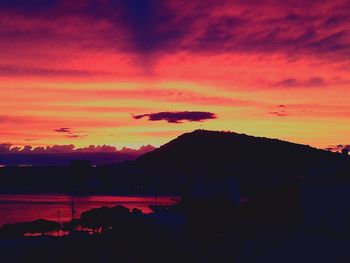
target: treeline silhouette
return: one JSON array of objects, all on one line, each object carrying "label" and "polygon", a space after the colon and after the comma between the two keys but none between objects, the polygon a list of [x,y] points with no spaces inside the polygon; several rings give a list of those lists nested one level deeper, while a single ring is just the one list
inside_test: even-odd
[{"label": "treeline silhouette", "polygon": [[61,228],[60,224],[57,222],[42,219],[38,219],[30,222],[15,223],[11,224],[7,224],[3,225],[0,229],[0,236],[5,237],[22,237],[26,235],[27,234],[38,234],[43,235],[48,234],[51,232],[60,230]]}]

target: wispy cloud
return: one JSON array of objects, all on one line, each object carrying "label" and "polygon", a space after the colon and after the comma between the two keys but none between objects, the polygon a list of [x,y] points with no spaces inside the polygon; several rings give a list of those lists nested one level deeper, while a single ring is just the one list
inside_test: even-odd
[{"label": "wispy cloud", "polygon": [[273,86],[282,87],[287,87],[285,88],[292,87],[321,87],[326,85],[327,83],[323,78],[319,77],[314,77],[303,80],[302,80],[294,78],[287,78],[279,81],[273,84]]},{"label": "wispy cloud", "polygon": [[75,77],[83,77],[101,75],[107,75],[111,73],[99,71],[74,70],[70,69],[71,70],[65,69],[54,68],[32,67],[28,67],[8,65],[0,65],[0,76],[11,76],[15,77],[20,76],[33,76],[56,77],[62,76]]},{"label": "wispy cloud", "polygon": [[84,137],[88,135],[84,135],[78,134],[75,132],[70,128],[66,127],[62,127],[62,128],[55,129],[54,131],[58,133],[62,133],[64,134],[63,137],[72,139],[77,138]]},{"label": "wispy cloud", "polygon": [[289,115],[289,113],[287,111],[287,106],[286,106],[282,104],[281,104],[277,106],[274,110],[269,112],[269,114],[280,117],[284,117]]},{"label": "wispy cloud", "polygon": [[[349,14],[345,11],[350,7],[347,1],[304,1],[302,5],[291,1],[251,1],[207,0],[190,2],[185,0],[171,1],[156,0],[88,1],[82,3],[74,1],[34,1],[16,0],[14,5],[11,1],[1,1],[0,9],[1,13],[26,20],[40,20],[39,26],[30,27],[25,21],[10,28],[3,29],[3,37],[14,40],[24,38],[31,43],[39,43],[49,40],[53,43],[67,43],[67,38],[72,43],[86,49],[93,46],[104,49],[135,53],[141,55],[159,53],[165,54],[178,51],[219,53],[230,52],[261,53],[283,53],[291,56],[304,54],[317,55],[335,54],[334,59],[348,59],[350,54],[349,23]],[[82,27],[87,30],[78,30]],[[73,18],[76,23],[71,23]]]}]

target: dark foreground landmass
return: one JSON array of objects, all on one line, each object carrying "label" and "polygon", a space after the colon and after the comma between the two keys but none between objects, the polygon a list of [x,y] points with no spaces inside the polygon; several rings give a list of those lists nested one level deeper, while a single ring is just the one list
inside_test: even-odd
[{"label": "dark foreground landmass", "polygon": [[[15,237],[3,232],[0,241],[0,251],[2,262],[245,262],[249,263],[262,262],[350,262],[350,252],[347,248],[350,244],[350,231],[338,232],[329,231],[323,228],[304,228],[299,218],[286,218],[278,213],[263,213],[255,207],[247,206],[233,206],[222,200],[200,201],[188,200],[172,207],[155,207],[155,214],[145,215],[136,210],[130,211],[122,207],[94,209],[84,213],[77,224],[81,224],[85,230],[93,230],[93,234],[82,231],[73,231],[70,235],[63,237],[40,236],[36,237]],[[65,224],[68,229],[71,225]]]},{"label": "dark foreground landmass", "polygon": [[[0,252],[6,262],[64,262],[216,262],[350,262],[350,254],[347,248],[350,243],[350,162],[347,154],[338,154],[316,149],[308,146],[270,139],[225,132],[198,131],[185,134],[163,146],[130,162],[93,168],[82,162],[67,168],[52,169],[53,174],[45,174],[46,170],[18,170],[17,168],[2,170],[2,189],[33,191],[40,189],[63,190],[75,194],[83,194],[104,192],[125,193],[161,193],[171,195],[175,193],[182,197],[181,202],[173,207],[153,207],[154,213],[145,215],[136,210],[130,211],[122,207],[93,209],[82,214],[80,219],[65,227],[72,235],[64,237],[19,237],[11,234],[13,226],[3,231]],[[55,226],[39,220],[36,225]],[[74,225],[79,231],[72,231]],[[94,233],[89,235],[82,230]]]},{"label": "dark foreground landmass", "polygon": [[293,263],[297,262],[304,263],[314,262],[325,263],[333,262],[338,263],[346,263],[350,261],[350,254],[349,250],[350,240],[299,231],[293,231],[275,232],[267,231],[255,238],[240,240],[240,243],[232,243],[223,247],[214,243],[203,246],[184,240],[160,237],[153,234],[147,237],[135,236],[127,234],[82,237],[70,237],[60,238],[46,237],[11,240],[0,240],[1,262],[55,262],[59,263],[66,262],[172,262],[233,262],[256,263]]}]

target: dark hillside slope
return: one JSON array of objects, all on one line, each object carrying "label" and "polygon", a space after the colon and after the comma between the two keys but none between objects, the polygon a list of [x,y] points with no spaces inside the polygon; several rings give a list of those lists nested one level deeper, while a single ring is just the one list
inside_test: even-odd
[{"label": "dark hillside slope", "polygon": [[134,163],[135,167],[145,170],[154,175],[176,179],[180,177],[199,177],[208,176],[214,178],[233,176],[249,179],[284,178],[298,177],[303,176],[316,176],[325,175],[331,173],[344,161],[344,157],[339,154],[313,148],[309,146],[282,141],[281,140],[256,137],[230,132],[225,132],[197,130],[193,132],[184,134],[155,150],[139,157]]}]

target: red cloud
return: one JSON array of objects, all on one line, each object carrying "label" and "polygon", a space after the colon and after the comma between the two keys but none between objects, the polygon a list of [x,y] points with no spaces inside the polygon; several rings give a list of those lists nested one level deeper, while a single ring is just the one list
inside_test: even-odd
[{"label": "red cloud", "polygon": [[343,150],[344,149],[350,150],[350,144],[346,145],[347,144],[341,144],[339,145],[332,145],[326,148],[326,150],[332,151],[335,152],[339,152]]}]

